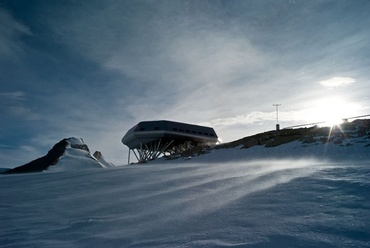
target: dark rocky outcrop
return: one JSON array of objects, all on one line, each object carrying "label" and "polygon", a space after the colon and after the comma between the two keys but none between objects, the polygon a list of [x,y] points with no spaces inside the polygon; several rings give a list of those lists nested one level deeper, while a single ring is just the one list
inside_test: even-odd
[{"label": "dark rocky outcrop", "polygon": [[107,161],[106,161],[104,157],[100,151],[95,151],[93,155],[93,157],[94,157],[103,165],[107,167],[113,167],[115,166],[111,163]]},{"label": "dark rocky outcrop", "polygon": [[66,147],[68,143],[67,139],[64,139],[59,142],[53,146],[53,147],[45,156],[41,157],[21,166],[2,172],[2,174],[26,173],[33,172],[40,172],[47,169],[48,167],[56,164],[60,157],[64,154]]}]

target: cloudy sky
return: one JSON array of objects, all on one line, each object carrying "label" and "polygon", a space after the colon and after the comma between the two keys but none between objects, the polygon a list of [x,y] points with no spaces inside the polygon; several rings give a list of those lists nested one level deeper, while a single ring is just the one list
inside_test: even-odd
[{"label": "cloudy sky", "polygon": [[224,142],[276,128],[275,104],[279,104],[279,120],[281,127],[321,121],[327,118],[348,117],[370,114],[370,1],[366,0],[209,0],[147,0],[124,1],[106,0],[57,0],[53,1],[33,0],[0,0],[0,167],[15,167],[43,155],[57,142],[63,138],[73,136],[82,137],[92,151],[101,150],[108,161],[118,164],[125,164],[128,150],[120,141],[127,130],[142,120],[170,120],[212,126]]}]

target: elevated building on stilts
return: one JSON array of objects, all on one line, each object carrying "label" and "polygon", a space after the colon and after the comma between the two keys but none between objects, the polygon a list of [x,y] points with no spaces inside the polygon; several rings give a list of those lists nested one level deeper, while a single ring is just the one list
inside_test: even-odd
[{"label": "elevated building on stilts", "polygon": [[190,124],[164,120],[158,121],[144,121],[139,123],[127,131],[127,132],[122,139],[122,143],[129,147],[129,152],[128,161],[130,164],[130,156],[132,151],[139,163],[150,161],[161,156],[168,156],[180,154],[191,149],[193,149],[198,146],[210,146],[216,144],[218,141],[218,137],[213,128],[209,127]]}]

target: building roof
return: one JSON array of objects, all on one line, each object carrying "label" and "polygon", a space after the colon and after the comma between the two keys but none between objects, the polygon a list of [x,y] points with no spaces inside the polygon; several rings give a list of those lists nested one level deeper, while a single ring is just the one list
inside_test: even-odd
[{"label": "building roof", "polygon": [[138,149],[143,144],[147,144],[161,139],[170,140],[174,140],[183,142],[188,141],[193,141],[199,143],[209,143],[214,144],[218,141],[218,137],[216,133],[213,128],[204,126],[196,125],[165,120],[160,120],[158,121],[146,121],[140,122],[129,130],[122,139],[122,143],[126,145],[131,149]]}]

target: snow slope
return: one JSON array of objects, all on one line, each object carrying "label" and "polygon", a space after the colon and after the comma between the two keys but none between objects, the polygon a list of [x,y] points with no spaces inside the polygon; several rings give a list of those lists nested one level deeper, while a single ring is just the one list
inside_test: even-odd
[{"label": "snow slope", "polygon": [[330,161],[357,161],[370,160],[370,139],[365,139],[361,138],[359,139],[351,139],[350,145],[338,145],[331,142],[329,143],[320,143],[320,142],[309,144],[305,144],[299,141],[294,141],[289,143],[274,147],[255,146],[246,149],[239,146],[234,148],[222,149],[212,149],[209,154],[185,158],[185,160],[192,160],[192,162],[222,162],[220,161],[226,162],[229,160],[241,160],[272,159],[297,159],[312,158],[323,161],[329,160]]},{"label": "snow slope", "polygon": [[343,163],[312,160],[281,160],[247,161],[220,163],[193,163],[185,162],[113,167],[107,169],[91,168],[84,170],[8,175],[0,175],[0,241],[1,247],[370,247],[370,220],[369,216],[370,204],[370,165],[368,161]]},{"label": "snow slope", "polygon": [[156,160],[148,162],[151,164],[165,163],[169,161],[174,161],[177,163],[208,163],[213,162],[217,163],[221,162],[238,161],[245,161],[265,159],[315,159],[321,161],[332,161],[341,162],[345,161],[349,162],[354,161],[370,161],[370,139],[368,135],[366,136],[351,138],[343,140],[339,143],[334,139],[328,142],[323,142],[319,141],[310,143],[306,143],[298,140],[277,146],[273,147],[267,147],[263,145],[257,145],[247,148],[240,145],[230,148],[212,149],[204,154],[182,157],[174,157],[172,158],[162,157]]}]

